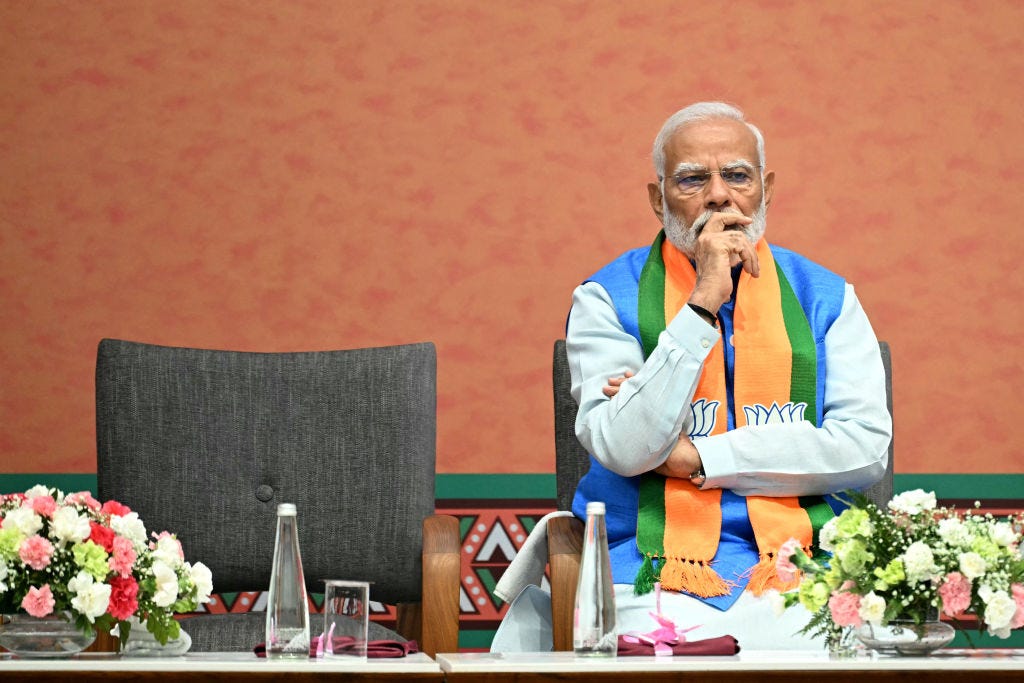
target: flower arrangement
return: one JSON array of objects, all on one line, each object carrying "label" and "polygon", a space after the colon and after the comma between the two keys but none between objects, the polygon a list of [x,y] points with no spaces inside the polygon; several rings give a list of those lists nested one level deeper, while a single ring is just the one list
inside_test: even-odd
[{"label": "flower arrangement", "polygon": [[177,537],[165,531],[148,536],[143,521],[125,505],[113,500],[101,503],[86,491],[65,495],[57,489],[35,486],[23,494],[0,495],[0,614],[26,613],[37,618],[68,612],[79,630],[110,629],[117,625],[123,643],[130,633],[130,616],[140,620],[161,645],[180,636],[180,627],[173,614],[194,611],[198,605],[208,601],[212,588],[211,572],[202,562],[187,563]]},{"label": "flower arrangement", "polygon": [[987,514],[936,507],[935,494],[918,489],[895,496],[883,511],[861,494],[846,494],[850,507],[824,525],[818,537],[822,555],[810,558],[794,538],[781,547],[777,567],[781,579],[790,580],[802,575],[798,589],[783,596],[787,608],[798,602],[814,614],[804,631],[834,641],[846,630],[868,624],[878,627],[901,621],[916,626],[935,619],[939,612],[954,620],[972,614],[991,635],[1007,639],[1011,630],[1024,626],[1024,559],[1021,555],[1024,514],[1002,519]]}]

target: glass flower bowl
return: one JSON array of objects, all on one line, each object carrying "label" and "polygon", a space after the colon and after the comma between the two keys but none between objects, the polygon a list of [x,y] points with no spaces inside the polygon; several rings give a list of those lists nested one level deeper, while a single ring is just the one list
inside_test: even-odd
[{"label": "glass flower bowl", "polygon": [[895,621],[883,626],[873,626],[867,622],[856,630],[856,636],[865,646],[883,655],[897,655],[920,656],[927,655],[949,644],[954,638],[955,630],[950,624],[936,620],[915,624],[911,622],[901,622]]},{"label": "glass flower bowl", "polygon": [[50,658],[69,657],[87,648],[95,639],[95,633],[84,633],[62,615],[52,615],[40,618],[24,614],[0,615],[0,645],[19,657],[26,658]]}]

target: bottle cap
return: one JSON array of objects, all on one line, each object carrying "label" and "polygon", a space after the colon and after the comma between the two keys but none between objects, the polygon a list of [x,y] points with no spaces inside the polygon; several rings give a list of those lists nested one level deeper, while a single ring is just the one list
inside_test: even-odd
[{"label": "bottle cap", "polygon": [[296,516],[297,513],[295,504],[289,503],[280,503],[277,508],[277,516]]},{"label": "bottle cap", "polygon": [[606,512],[605,503],[600,501],[592,501],[587,503],[586,508],[586,515],[596,514],[604,515]]}]

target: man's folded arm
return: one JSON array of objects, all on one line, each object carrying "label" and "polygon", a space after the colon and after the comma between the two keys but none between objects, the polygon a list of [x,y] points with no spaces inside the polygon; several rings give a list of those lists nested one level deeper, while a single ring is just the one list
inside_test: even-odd
[{"label": "man's folded arm", "polygon": [[728,488],[742,495],[788,496],[821,494],[870,486],[884,475],[892,429],[891,418],[886,405],[885,377],[876,337],[851,285],[847,285],[842,312],[825,336],[826,372],[823,426],[818,429],[809,422],[750,426],[695,441],[707,476],[705,487]]},{"label": "man's folded arm", "polygon": [[[583,446],[606,468],[623,476],[633,476],[651,470],[664,462],[685,424],[691,422],[690,405],[707,354],[720,337],[718,331],[685,306],[661,334],[657,347],[645,363],[639,341],[623,329],[608,293],[598,283],[588,282],[575,289],[567,330],[567,352],[572,382],[572,394],[580,406],[576,422],[576,434]],[[602,391],[610,378],[622,376],[627,371],[635,373],[610,400]]]}]

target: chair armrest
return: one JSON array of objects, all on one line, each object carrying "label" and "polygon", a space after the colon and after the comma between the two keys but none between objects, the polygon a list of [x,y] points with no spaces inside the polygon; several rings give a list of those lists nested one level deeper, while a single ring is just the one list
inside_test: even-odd
[{"label": "chair armrest", "polygon": [[456,517],[447,515],[432,515],[423,521],[423,537],[422,638],[419,644],[422,650],[432,658],[439,652],[457,652],[458,648],[461,548],[460,526]]},{"label": "chair armrest", "polygon": [[553,647],[555,651],[571,651],[573,647],[573,613],[578,579],[584,527],[581,521],[574,517],[554,517],[548,521],[548,555],[550,574],[552,614]]}]

